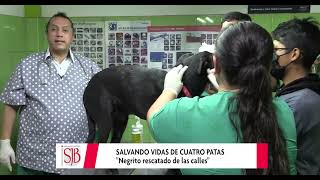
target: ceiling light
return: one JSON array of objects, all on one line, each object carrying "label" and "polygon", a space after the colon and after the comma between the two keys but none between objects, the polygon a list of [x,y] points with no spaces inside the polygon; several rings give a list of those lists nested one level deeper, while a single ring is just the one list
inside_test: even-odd
[{"label": "ceiling light", "polygon": [[202,23],[206,23],[206,21],[201,18],[197,17],[197,21],[201,22]]},{"label": "ceiling light", "polygon": [[205,18],[208,22],[213,23],[214,22],[211,18],[207,17]]}]

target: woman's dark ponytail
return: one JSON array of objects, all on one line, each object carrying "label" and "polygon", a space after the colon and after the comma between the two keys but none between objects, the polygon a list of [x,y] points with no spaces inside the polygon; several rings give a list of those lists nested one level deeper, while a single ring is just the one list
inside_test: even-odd
[{"label": "woman's dark ponytail", "polygon": [[273,42],[269,33],[260,26],[252,22],[242,22],[230,26],[222,31],[217,38],[216,47],[216,56],[220,61],[223,78],[228,84],[237,88],[236,95],[230,98],[228,108],[230,120],[237,133],[237,141],[243,143],[268,143],[269,160],[268,169],[246,169],[246,174],[289,174],[289,165],[286,142],[278,123],[272,98],[271,81],[269,74],[273,51]]},{"label": "woman's dark ponytail", "polygon": [[266,68],[260,64],[251,64],[246,66],[239,71],[239,76],[241,77],[241,81],[239,81],[239,90],[236,97],[230,99],[230,104],[236,103],[236,113],[240,119],[240,129],[232,115],[231,121],[233,125],[237,130],[238,136],[239,138],[241,131],[242,142],[249,143],[268,143],[269,151],[269,168],[264,170],[263,169],[257,170],[247,169],[245,174],[289,174],[288,158],[286,148],[286,143],[282,134],[282,132],[278,124],[272,101],[271,82]]}]

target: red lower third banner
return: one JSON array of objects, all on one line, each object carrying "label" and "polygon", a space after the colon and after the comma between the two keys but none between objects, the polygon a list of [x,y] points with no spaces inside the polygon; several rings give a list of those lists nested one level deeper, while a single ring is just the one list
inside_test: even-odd
[{"label": "red lower third banner", "polygon": [[228,143],[224,144],[200,143],[193,144],[189,143],[184,144],[178,143],[177,144],[171,143],[139,143],[112,143],[90,144],[82,144],[56,144],[56,167],[59,168],[114,168],[121,169],[140,168],[144,169],[149,168],[163,168],[167,169],[186,168],[245,168],[247,169],[268,168],[268,144],[260,143]]}]

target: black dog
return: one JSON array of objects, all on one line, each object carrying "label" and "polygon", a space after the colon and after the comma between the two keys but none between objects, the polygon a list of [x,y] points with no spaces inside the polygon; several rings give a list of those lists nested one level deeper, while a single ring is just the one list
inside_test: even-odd
[{"label": "black dog", "polygon": [[[143,119],[146,119],[146,115],[149,108],[161,93],[163,89],[163,85],[166,73],[166,71],[157,69],[151,69],[138,66],[118,66],[105,69],[93,76],[85,90],[83,99],[88,118],[89,132],[87,143],[92,143],[95,139],[96,124],[100,134],[98,142],[103,143],[107,142],[109,135],[112,129],[112,134],[111,143],[119,143],[126,128],[129,114],[133,114]],[[206,69],[213,67],[212,60],[212,54],[207,52],[202,52],[185,58],[176,64],[181,64],[189,66],[182,79],[184,87],[178,97],[187,96],[199,96],[203,92],[208,81]]]},{"label": "black dog", "polygon": [[[133,114],[138,116],[143,119],[146,119],[146,115],[149,108],[156,99],[161,93],[163,89],[164,78],[167,72],[159,69],[150,69],[137,66],[118,66],[105,69],[93,76],[85,90],[83,99],[88,117],[89,135],[86,143],[92,143],[95,139],[96,123],[100,134],[98,141],[102,143],[107,142],[109,135],[112,129],[112,134],[111,143],[119,143],[126,128],[129,114]],[[182,81],[184,84],[183,90],[177,97],[188,96],[198,96],[203,92],[208,81],[207,77],[206,68],[213,68],[212,58],[212,54],[207,52],[202,52],[195,55],[186,54],[180,57],[177,63],[178,64],[188,65],[188,68],[184,74]],[[178,170],[169,169],[166,175],[178,175],[182,173]],[[113,174],[118,174],[118,170],[114,169],[106,172]]]}]

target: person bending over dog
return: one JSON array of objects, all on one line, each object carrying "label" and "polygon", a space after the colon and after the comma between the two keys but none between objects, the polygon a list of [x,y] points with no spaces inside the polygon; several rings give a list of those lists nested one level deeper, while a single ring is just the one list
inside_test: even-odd
[{"label": "person bending over dog", "polygon": [[268,143],[269,151],[269,169],[181,169],[182,174],[296,174],[295,164],[296,158],[296,132],[293,114],[288,105],[282,100],[272,97],[270,78],[270,70],[272,57],[273,47],[272,39],[268,32],[260,26],[252,22],[240,22],[229,26],[220,32],[217,39],[216,46],[216,51],[213,57],[216,77],[220,87],[218,93],[202,98],[196,97],[192,98],[184,97],[176,99],[183,85],[181,79],[187,67],[179,66],[174,68],[166,74],[163,92],[152,105],[149,109],[147,115],[149,126],[155,140],[160,143]]},{"label": "person bending over dog", "polygon": [[[222,19],[221,24],[221,29],[223,29],[227,27],[232,24],[245,21],[252,21],[251,17],[247,14],[242,13],[237,11],[234,11],[226,13]],[[213,94],[217,92],[219,88],[219,86],[216,81],[216,79],[214,75],[214,68],[212,69],[208,69],[207,71],[208,75],[208,79],[209,79],[211,83],[208,83],[206,90],[203,94],[203,96],[209,95]],[[210,45],[208,45],[205,43],[204,42],[200,48],[199,47],[199,52],[202,52],[204,51],[211,52],[213,55],[215,50],[215,46],[214,44]]]}]

